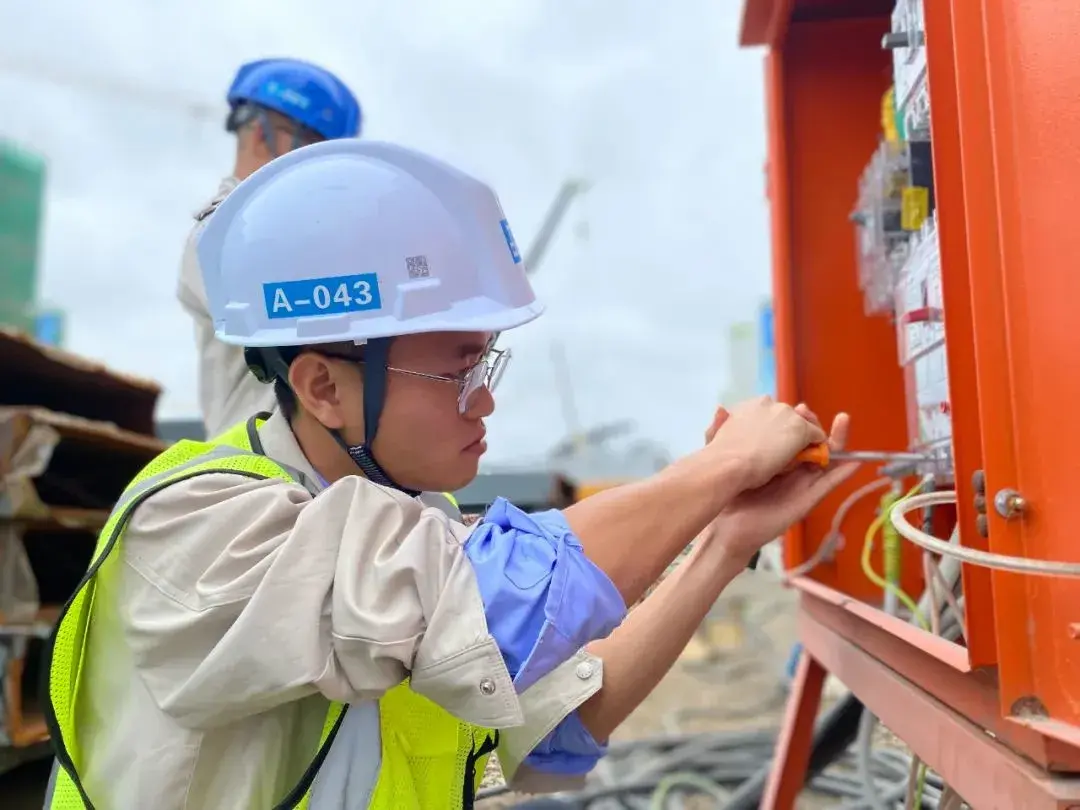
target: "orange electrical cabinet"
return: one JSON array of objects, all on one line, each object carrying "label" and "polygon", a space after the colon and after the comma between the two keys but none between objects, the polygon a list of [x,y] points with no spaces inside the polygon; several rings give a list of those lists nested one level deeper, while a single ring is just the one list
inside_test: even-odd
[{"label": "orange electrical cabinet", "polygon": [[[1072,307],[1080,306],[1080,57],[1080,4],[1073,0],[923,0],[919,23],[925,46],[952,435],[957,520],[962,546],[1012,556],[1078,563],[1075,490],[1080,483],[1080,421],[1072,416],[1080,397],[1080,334]],[[904,377],[897,359],[896,328],[887,317],[866,314],[858,281],[852,214],[860,175],[881,134],[882,98],[893,82],[893,58],[882,42],[893,26],[893,0],[745,0],[740,44],[764,47],[778,392],[786,402],[806,401],[824,418],[842,410],[853,415],[852,449],[903,449],[907,442]],[[1016,782],[986,783],[986,767],[1005,768],[1005,749],[1049,771],[1080,771],[1080,579],[1024,575],[965,564],[962,577],[966,619],[964,647],[930,636],[876,610],[882,593],[867,580],[859,564],[860,542],[849,542],[836,559],[797,583],[803,592],[800,625],[811,660],[801,670],[810,684],[814,665],[837,671],[876,713],[903,701],[933,733],[922,732],[894,710],[895,725],[910,729],[909,741],[920,756],[987,801],[975,807],[1066,807],[1062,783],[1049,787],[1015,765]],[[806,561],[825,535],[839,501],[874,473],[868,471],[788,533],[784,549],[788,567]],[[922,588],[919,548],[907,544],[903,586],[915,596]],[[845,523],[845,536],[858,539],[873,516],[874,501],[855,507]],[[1004,491],[1019,493],[1026,508],[1006,517],[993,508],[994,496]],[[964,737],[956,723],[990,733],[997,740],[981,760],[981,737]],[[942,763],[949,740],[965,747],[969,764]],[[801,718],[793,705],[786,745],[796,745]],[[783,807],[786,793],[775,785],[768,806]],[[911,688],[893,687],[875,662]],[[985,479],[985,497],[972,488],[976,472]],[[976,502],[987,513],[984,527],[977,522]],[[792,748],[779,757],[791,767]]]}]

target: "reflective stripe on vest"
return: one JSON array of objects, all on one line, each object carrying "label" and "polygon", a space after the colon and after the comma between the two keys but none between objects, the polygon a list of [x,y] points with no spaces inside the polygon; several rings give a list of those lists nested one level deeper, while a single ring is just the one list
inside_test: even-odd
[{"label": "reflective stripe on vest", "polygon": [[[327,714],[318,746],[304,774],[274,810],[318,810],[322,807],[342,808],[340,790],[347,775],[350,799],[368,795],[367,805],[348,805],[385,810],[434,807],[469,810],[483,775],[488,754],[496,746],[498,733],[460,722],[436,704],[413,692],[406,682],[388,691],[378,702],[351,707],[327,701]],[[91,810],[94,805],[77,776],[80,757],[75,721],[84,653],[93,627],[91,619],[99,574],[113,570],[121,557],[112,553],[120,543],[133,510],[145,499],[168,485],[199,475],[225,472],[262,479],[274,478],[303,485],[314,495],[314,486],[299,472],[263,456],[256,429],[265,417],[261,414],[207,442],[179,441],[147,465],[125,490],[100,535],[87,574],[65,606],[50,637],[47,653],[49,680],[46,717],[58,763],[45,805],[48,810]],[[340,734],[346,734],[339,757],[333,743]],[[359,768],[350,750],[368,764]],[[326,774],[319,773],[324,761],[329,762]]]},{"label": "reflective stripe on vest", "polygon": [[460,522],[462,521],[462,515],[458,507],[457,502],[451,493],[443,492],[445,493],[423,492],[417,498],[424,506],[437,508],[453,520]]}]

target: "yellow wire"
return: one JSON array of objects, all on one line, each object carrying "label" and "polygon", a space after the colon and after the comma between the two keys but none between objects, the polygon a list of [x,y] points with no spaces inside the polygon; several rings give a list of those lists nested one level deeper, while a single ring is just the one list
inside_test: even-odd
[{"label": "yellow wire", "polygon": [[[871,523],[866,534],[862,551],[861,560],[863,570],[868,579],[882,589],[893,593],[896,597],[910,612],[921,629],[929,631],[930,627],[915,601],[897,585],[885,579],[872,568],[871,556],[876,535],[890,518],[892,510],[917,493],[924,487],[924,482],[921,480],[904,495],[887,508],[883,508],[880,515]],[[917,770],[913,806],[920,808],[925,787],[927,768],[925,763],[920,762]]]},{"label": "yellow wire", "polygon": [[871,523],[865,536],[861,559],[862,568],[867,578],[878,587],[895,595],[898,600],[908,609],[921,629],[926,630],[930,629],[929,625],[915,601],[897,585],[887,580],[875,571],[872,565],[871,556],[876,536],[889,518],[892,510],[909,498],[913,496],[924,487],[921,480],[888,509],[883,509],[880,515]]},{"label": "yellow wire", "polygon": [[926,779],[928,768],[925,762],[920,762],[918,770],[916,790],[913,803],[913,807],[918,808],[922,808],[922,800],[925,789]]}]

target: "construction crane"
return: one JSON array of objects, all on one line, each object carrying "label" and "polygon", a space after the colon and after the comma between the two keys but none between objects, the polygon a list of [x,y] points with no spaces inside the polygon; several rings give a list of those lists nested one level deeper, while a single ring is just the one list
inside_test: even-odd
[{"label": "construction crane", "polygon": [[527,272],[531,275],[536,273],[543,261],[554,236],[561,225],[570,206],[574,199],[588,190],[589,184],[581,179],[568,179],[563,183],[548,209],[537,233],[530,244],[524,256]]},{"label": "construction crane", "polygon": [[0,54],[0,76],[6,75],[30,81],[47,83],[58,87],[115,98],[176,113],[201,123],[223,121],[226,114],[225,105],[208,103],[188,97],[172,89],[145,85],[120,78],[73,71],[49,62],[32,62],[14,58],[9,54]]},{"label": "construction crane", "polygon": [[[623,420],[598,426],[589,430],[583,430],[579,421],[571,376],[564,343],[556,338],[551,345],[551,359],[555,372],[557,393],[563,413],[567,436],[550,451],[551,458],[569,459],[581,448],[601,443],[614,436],[630,432],[634,429],[634,422]],[[543,261],[555,235],[562,224],[574,199],[588,190],[589,186],[586,182],[578,179],[568,179],[559,189],[525,255],[526,271],[531,275],[535,275]]]},{"label": "construction crane", "polygon": [[[591,468],[621,466],[622,462],[602,457],[602,446],[612,439],[631,434],[637,429],[634,420],[622,419],[608,422],[586,429],[581,425],[575,399],[573,383],[564,342],[556,338],[551,344],[551,359],[555,374],[557,394],[563,414],[566,436],[549,450],[548,458],[561,466],[587,466]],[[570,179],[563,183],[552,202],[537,233],[525,254],[527,271],[531,276],[537,272],[574,199],[588,190],[589,186],[584,180]],[[662,466],[666,461],[659,452],[649,452],[650,459],[655,455],[655,466]]]},{"label": "construction crane", "polygon": [[[546,256],[554,236],[563,222],[573,200],[588,189],[588,184],[579,179],[568,179],[563,183],[549,207],[539,229],[525,253],[526,272],[530,275],[535,275]],[[562,341],[556,340],[551,345],[551,356],[556,378],[556,388],[568,434],[573,437],[581,434],[571,379]]]}]

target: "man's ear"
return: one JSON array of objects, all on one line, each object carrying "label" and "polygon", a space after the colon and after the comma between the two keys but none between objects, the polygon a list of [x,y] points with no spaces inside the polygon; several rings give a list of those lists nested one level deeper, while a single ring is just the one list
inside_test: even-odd
[{"label": "man's ear", "polygon": [[332,430],[340,430],[345,426],[338,389],[338,374],[342,369],[335,366],[330,360],[314,352],[303,352],[290,364],[289,375],[290,385],[303,408],[326,427]]}]

